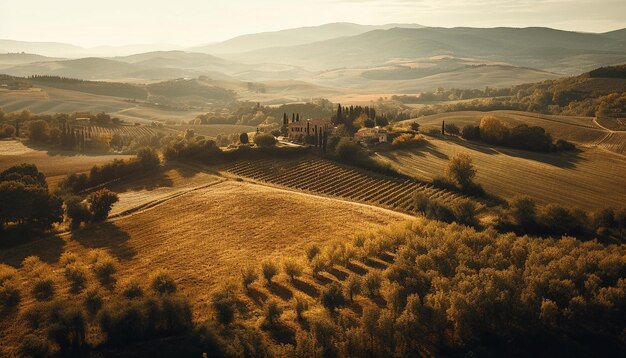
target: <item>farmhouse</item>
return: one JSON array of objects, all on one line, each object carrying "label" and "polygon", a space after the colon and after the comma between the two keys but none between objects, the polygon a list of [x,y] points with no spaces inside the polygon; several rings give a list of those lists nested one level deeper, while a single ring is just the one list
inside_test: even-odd
[{"label": "farmhouse", "polygon": [[294,121],[288,124],[288,136],[290,140],[300,140],[310,136],[314,137],[322,135],[327,132],[331,130],[332,126],[330,119],[322,118],[313,118],[315,119],[310,119]]},{"label": "farmhouse", "polygon": [[392,142],[397,135],[397,133],[390,132],[384,129],[377,127],[371,128],[363,128],[359,129],[355,135],[355,138],[360,142],[366,145],[371,145],[379,143],[388,143]]}]

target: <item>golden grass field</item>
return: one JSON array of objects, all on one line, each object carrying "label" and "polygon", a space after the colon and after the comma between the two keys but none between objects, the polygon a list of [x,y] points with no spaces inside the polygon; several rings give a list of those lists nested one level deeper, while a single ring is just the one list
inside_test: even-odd
[{"label": "golden grass field", "polygon": [[21,90],[9,91],[5,90],[0,93],[0,107],[6,112],[14,112],[28,109],[34,113],[60,113],[89,112],[93,113],[106,112],[112,116],[117,117],[130,123],[138,122],[144,124],[157,120],[161,121],[166,120],[174,121],[187,120],[205,112],[200,110],[168,110],[146,105],[126,101],[124,98],[92,94],[76,91],[53,88],[42,86],[42,87],[27,91]]},{"label": "golden grass field", "polygon": [[[18,267],[22,260],[31,255],[36,255],[51,265],[53,271],[62,272],[58,262],[61,253],[70,251],[84,257],[90,249],[104,249],[121,261],[119,279],[137,279],[141,282],[156,268],[167,269],[175,279],[181,291],[190,298],[194,307],[195,320],[204,320],[210,317],[210,295],[217,285],[229,279],[237,280],[243,265],[259,265],[261,261],[269,258],[278,262],[284,257],[302,254],[306,245],[343,237],[348,238],[363,231],[412,218],[407,215],[376,207],[271,187],[233,179],[205,167],[174,164],[169,164],[158,174],[117,184],[111,188],[119,192],[120,200],[113,208],[113,218],[102,224],[94,224],[73,233],[62,233],[57,236],[43,238],[14,247],[0,250],[0,263]],[[14,341],[21,331],[17,322],[18,317],[13,317],[0,325],[0,356],[15,349]],[[22,290],[24,298],[20,305],[21,313],[35,302],[28,292],[29,283],[24,281]],[[57,296],[69,296],[69,285],[59,274]]]},{"label": "golden grass field", "polygon": [[35,164],[39,170],[45,174],[47,178],[50,188],[54,188],[58,182],[66,176],[73,173],[88,171],[95,165],[100,165],[110,162],[114,159],[122,159],[135,157],[132,155],[120,155],[116,154],[104,155],[92,155],[78,154],[70,151],[37,149],[29,147],[20,141],[14,140],[0,140],[0,171],[21,163]]},{"label": "golden grass field", "polygon": [[425,148],[403,151],[381,152],[377,154],[392,164],[395,168],[408,175],[427,180],[443,175],[448,159],[457,153],[464,152],[469,153],[477,170],[476,182],[482,185],[488,193],[498,195],[505,199],[509,199],[516,195],[527,195],[533,197],[541,204],[555,203],[587,209],[595,209],[608,206],[621,207],[626,206],[626,187],[623,176],[626,171],[626,157],[598,148],[587,148],[578,153],[537,153],[464,141],[460,138],[443,140],[435,138],[430,138]]}]

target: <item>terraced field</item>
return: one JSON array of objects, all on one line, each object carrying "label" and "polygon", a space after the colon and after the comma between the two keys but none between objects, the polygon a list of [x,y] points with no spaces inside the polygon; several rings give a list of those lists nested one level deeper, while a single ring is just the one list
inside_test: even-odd
[{"label": "terraced field", "polygon": [[450,204],[463,200],[463,196],[450,191],[438,189],[429,184],[415,180],[395,178],[365,172],[320,159],[312,158],[298,161],[279,161],[275,160],[257,161],[240,161],[227,166],[222,170],[239,176],[249,178],[262,182],[293,188],[314,193],[343,198],[354,201],[379,206],[406,213],[414,213],[414,196],[416,192],[420,192],[433,199]]},{"label": "terraced field", "polygon": [[114,134],[119,134],[123,136],[134,137],[142,136],[147,135],[154,135],[157,131],[151,127],[145,126],[122,126],[108,127],[94,126],[90,126],[92,135],[94,134],[98,136],[111,136]]}]

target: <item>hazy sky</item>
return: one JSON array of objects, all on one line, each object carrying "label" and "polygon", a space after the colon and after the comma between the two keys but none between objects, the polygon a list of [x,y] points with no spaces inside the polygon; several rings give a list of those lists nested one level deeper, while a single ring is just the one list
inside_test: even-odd
[{"label": "hazy sky", "polygon": [[285,0],[103,0],[99,1],[79,0],[0,0],[0,38],[33,41],[51,41],[66,42],[84,46],[134,44],[143,43],[165,43],[181,45],[203,44],[227,39],[241,34],[323,24],[330,22],[352,22],[364,24],[409,23],[446,27],[464,26],[481,27],[510,26],[516,27],[535,26],[547,26],[561,29],[594,32],[602,32],[626,27],[626,0],[476,0]]}]

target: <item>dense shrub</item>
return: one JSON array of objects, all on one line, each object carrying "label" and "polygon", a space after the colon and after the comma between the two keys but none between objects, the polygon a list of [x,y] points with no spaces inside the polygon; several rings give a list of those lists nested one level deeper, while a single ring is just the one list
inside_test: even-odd
[{"label": "dense shrub", "polygon": [[334,282],[323,288],[320,298],[320,301],[324,307],[331,311],[333,311],[337,308],[345,304],[345,298],[340,284]]},{"label": "dense shrub", "polygon": [[33,164],[20,164],[0,172],[0,229],[12,223],[30,229],[48,229],[55,223],[61,222],[63,218],[62,200],[57,196],[49,193],[45,177]]},{"label": "dense shrub", "polygon": [[283,310],[280,306],[279,302],[277,300],[273,299],[266,303],[265,314],[265,318],[266,324],[270,325],[275,325],[278,321],[283,312]]},{"label": "dense shrub", "polygon": [[16,307],[19,303],[21,298],[18,284],[16,274],[17,276],[17,270],[13,269],[13,268],[3,264],[0,264],[0,312],[6,310],[12,309]]},{"label": "dense shrub", "polygon": [[266,280],[268,284],[271,284],[272,282],[273,277],[277,275],[279,271],[278,266],[274,263],[270,261],[266,261],[262,263],[261,267],[261,271],[263,276]]},{"label": "dense shrub", "polygon": [[457,136],[461,134],[461,132],[458,126],[452,123],[446,123],[444,127],[446,133],[450,134],[451,135],[457,135]]},{"label": "dense shrub", "polygon": [[303,270],[302,264],[298,261],[294,259],[288,259],[283,262],[284,271],[287,276],[289,276],[290,280],[293,281],[294,279],[302,274]]},{"label": "dense shrub", "polygon": [[87,290],[84,297],[83,301],[83,305],[88,313],[93,316],[98,313],[103,306],[104,301],[100,292],[97,288],[92,288]]},{"label": "dense shrub", "polygon": [[462,138],[469,140],[480,140],[481,138],[480,131],[480,127],[475,125],[467,124],[469,125],[464,126],[461,134]]},{"label": "dense shrub", "polygon": [[474,227],[478,227],[479,223],[476,214],[476,206],[473,202],[469,201],[463,201],[453,207],[454,218],[457,223],[468,226]]},{"label": "dense shrub", "polygon": [[269,134],[258,134],[254,136],[254,142],[257,146],[264,147],[270,147],[276,145],[277,141],[275,137],[273,135]]},{"label": "dense shrub", "polygon": [[258,275],[257,272],[254,267],[250,266],[248,266],[242,269],[242,285],[244,289],[244,290],[248,290],[250,284],[251,284],[258,279]]},{"label": "dense shrub", "polygon": [[48,123],[44,120],[35,120],[28,123],[28,128],[29,138],[36,141],[42,142],[46,142],[49,137],[49,128]]},{"label": "dense shrub", "polygon": [[86,285],[88,277],[88,270],[86,266],[81,263],[75,262],[70,264],[69,264],[64,267],[64,273],[66,278],[70,284],[70,288],[72,292],[77,293],[81,291]]},{"label": "dense shrub", "polygon": [[150,280],[152,289],[157,293],[162,295],[167,294],[171,294],[177,291],[177,286],[174,280],[167,272],[163,271],[157,271],[151,275]]},{"label": "dense shrub", "polygon": [[460,189],[468,188],[472,183],[472,181],[476,174],[476,171],[473,166],[471,157],[467,154],[463,153],[458,153],[450,159],[447,167],[445,173],[449,180],[454,182],[459,185]]},{"label": "dense shrub", "polygon": [[395,138],[392,142],[392,148],[414,148],[419,147],[425,144],[426,140],[422,136],[418,134],[410,134],[402,134]]},{"label": "dense shrub", "polygon": [[128,299],[133,299],[143,297],[144,294],[143,289],[138,281],[134,280],[131,280],[126,282],[123,286],[121,291],[123,296]]},{"label": "dense shrub", "polygon": [[106,220],[111,209],[113,204],[119,201],[117,194],[106,189],[101,189],[97,191],[90,194],[87,200],[89,204],[89,209],[91,213],[92,220],[96,222],[101,222]]},{"label": "dense shrub", "polygon": [[105,285],[110,285],[114,283],[115,279],[114,275],[118,272],[118,262],[104,251],[95,250],[90,253],[89,257],[91,262],[93,272],[101,283]]},{"label": "dense shrub", "polygon": [[39,301],[44,301],[51,300],[55,293],[55,285],[53,279],[48,275],[43,275],[40,277],[35,278],[31,291],[34,298]]},{"label": "dense shrub", "polygon": [[2,124],[1,126],[0,124],[0,139],[8,138],[12,138],[15,134],[15,130],[16,131],[14,126],[6,124]]},{"label": "dense shrub", "polygon": [[70,226],[72,230],[76,230],[80,227],[81,223],[86,223],[90,221],[92,217],[90,210],[80,197],[74,196],[70,196],[65,201],[65,211],[66,215],[70,221]]},{"label": "dense shrub", "polygon": [[212,307],[215,311],[217,320],[221,323],[225,325],[229,324],[234,320],[235,316],[235,311],[236,299],[235,295],[236,291],[235,286],[227,284],[218,289],[216,293],[212,296],[211,303]]},{"label": "dense shrub", "polygon": [[102,331],[106,334],[108,343],[115,345],[133,343],[147,339],[189,331],[192,327],[192,315],[190,303],[183,297],[168,295],[157,298],[146,298],[137,300],[123,301],[103,309],[99,317],[99,325]]}]

